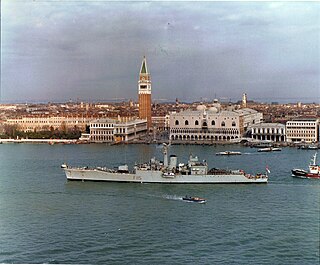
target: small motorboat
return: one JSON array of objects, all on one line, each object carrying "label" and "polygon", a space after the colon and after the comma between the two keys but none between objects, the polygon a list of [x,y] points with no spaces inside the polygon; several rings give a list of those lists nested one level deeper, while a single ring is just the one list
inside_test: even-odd
[{"label": "small motorboat", "polygon": [[310,144],[312,145],[300,145],[299,144],[298,149],[307,150],[315,150],[319,149],[319,146],[314,144]]},{"label": "small motorboat", "polygon": [[318,146],[316,145],[311,145],[307,146],[307,149],[310,150],[317,150],[318,148]]},{"label": "small motorboat", "polygon": [[277,147],[273,148],[272,147],[272,151],[282,151],[282,149],[280,148],[275,148]]},{"label": "small motorboat", "polygon": [[264,148],[258,149],[258,152],[268,152],[277,151],[281,151],[282,149],[281,148],[277,148],[267,147],[268,148]]},{"label": "small motorboat", "polygon": [[184,201],[192,202],[201,203],[206,203],[206,199],[198,197],[194,197],[188,196],[187,195],[181,199],[185,200]]}]

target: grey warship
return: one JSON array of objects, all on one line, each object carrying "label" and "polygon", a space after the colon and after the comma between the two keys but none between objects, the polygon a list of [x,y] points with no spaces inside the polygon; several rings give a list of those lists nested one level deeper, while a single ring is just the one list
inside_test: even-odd
[{"label": "grey warship", "polygon": [[149,162],[135,165],[133,169],[130,172],[128,165],[122,165],[115,169],[111,169],[104,167],[88,168],[90,167],[71,167],[64,163],[61,167],[64,171],[68,180],[89,181],[129,182],[138,183],[154,183],[177,184],[202,184],[237,183],[241,184],[258,183],[268,183],[268,174],[256,174],[254,175],[248,174],[242,170],[230,170],[213,168],[209,169],[206,161],[199,161],[198,157],[190,155],[189,159],[187,163],[178,163],[177,156],[171,155],[168,159],[168,145],[163,144],[163,151],[164,157],[163,162],[158,160],[155,158],[151,158]]}]

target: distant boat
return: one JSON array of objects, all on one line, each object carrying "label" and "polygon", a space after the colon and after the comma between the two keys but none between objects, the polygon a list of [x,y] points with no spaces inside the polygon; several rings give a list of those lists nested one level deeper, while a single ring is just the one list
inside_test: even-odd
[{"label": "distant boat", "polygon": [[181,199],[185,200],[184,201],[192,202],[201,203],[206,203],[206,199],[198,197],[194,197],[188,196],[187,195]]},{"label": "distant boat", "polygon": [[280,148],[272,148],[272,151],[282,151],[282,149]]},{"label": "distant boat", "polygon": [[222,151],[224,152],[219,152],[215,154],[218,155],[227,155],[225,156],[234,155],[241,155],[241,152],[235,151]]},{"label": "distant boat", "polygon": [[266,142],[253,143],[251,146],[257,148],[265,148],[272,147],[272,143],[268,141]]},{"label": "distant boat", "polygon": [[311,150],[317,150],[318,148],[318,146],[314,144],[310,144],[312,145],[306,145],[308,146],[304,145],[298,146],[298,149]]},{"label": "distant boat", "polygon": [[258,149],[258,152],[266,152],[279,151],[283,151],[281,150],[283,149],[279,148],[267,147],[269,148],[264,148]]},{"label": "distant boat", "polygon": [[317,153],[315,153],[315,154],[311,160],[311,162],[309,166],[308,171],[303,169],[295,169],[291,170],[292,174],[293,177],[302,178],[316,179],[320,179],[320,166],[316,164],[316,159]]}]

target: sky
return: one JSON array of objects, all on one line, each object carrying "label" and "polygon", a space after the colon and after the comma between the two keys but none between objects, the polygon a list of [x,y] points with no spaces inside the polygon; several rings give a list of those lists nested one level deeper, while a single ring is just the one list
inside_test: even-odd
[{"label": "sky", "polygon": [[263,102],[313,102],[320,103],[320,4],[316,2],[241,2],[129,1],[79,1],[1,0],[1,103],[26,102],[54,102],[79,101],[92,102],[96,101],[137,100],[138,80],[142,60],[145,55],[152,82],[152,99],[157,102],[173,101],[177,98],[181,101],[210,101],[215,98],[227,101],[236,101],[241,99],[243,93],[247,93],[248,99]]}]

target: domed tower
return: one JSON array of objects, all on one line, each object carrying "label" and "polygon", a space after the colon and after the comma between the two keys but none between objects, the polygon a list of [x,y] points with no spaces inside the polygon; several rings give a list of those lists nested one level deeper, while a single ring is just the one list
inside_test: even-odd
[{"label": "domed tower", "polygon": [[151,81],[150,74],[148,71],[147,66],[146,57],[144,56],[141,67],[139,77],[138,85],[139,103],[139,118],[142,119],[147,119],[148,130],[150,127],[151,129]]}]

